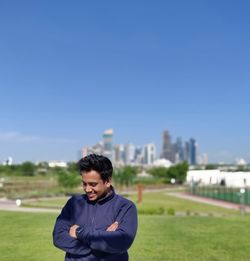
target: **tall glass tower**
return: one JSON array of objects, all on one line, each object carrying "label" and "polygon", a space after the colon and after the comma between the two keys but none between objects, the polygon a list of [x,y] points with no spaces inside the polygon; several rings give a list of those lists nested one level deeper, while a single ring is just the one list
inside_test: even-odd
[{"label": "tall glass tower", "polygon": [[107,129],[109,130],[104,131],[103,136],[103,155],[107,157],[111,160],[112,160],[113,142],[112,144],[113,140],[113,130],[111,129]]},{"label": "tall glass tower", "polygon": [[197,163],[197,144],[195,139],[191,138],[189,142],[190,148],[190,162],[192,165],[196,165]]},{"label": "tall glass tower", "polygon": [[167,159],[173,163],[175,162],[175,157],[172,143],[171,142],[171,137],[168,131],[166,129],[163,133],[163,144],[162,149],[161,158]]}]

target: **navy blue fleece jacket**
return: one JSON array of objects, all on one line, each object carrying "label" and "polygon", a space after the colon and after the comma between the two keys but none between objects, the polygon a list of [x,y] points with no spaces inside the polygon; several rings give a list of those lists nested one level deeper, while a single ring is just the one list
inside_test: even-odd
[{"label": "navy blue fleece jacket", "polygon": [[[72,261],[128,261],[128,255],[127,250],[131,245],[135,237],[137,229],[137,211],[134,203],[118,195],[113,191],[111,194],[102,199],[97,202],[89,202],[86,195],[79,195],[71,197],[63,208],[61,213],[57,218],[53,233],[53,241],[55,246],[65,251],[66,252],[65,261]],[[72,238],[69,234],[69,228],[75,224],[80,226],[77,231],[77,239]],[[119,224],[117,230],[112,232],[105,231],[116,220]]]}]

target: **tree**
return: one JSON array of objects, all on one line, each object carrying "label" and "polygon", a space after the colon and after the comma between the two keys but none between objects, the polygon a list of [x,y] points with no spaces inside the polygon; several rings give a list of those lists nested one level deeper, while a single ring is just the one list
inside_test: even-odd
[{"label": "tree", "polygon": [[211,170],[216,169],[219,167],[217,165],[213,164],[209,164],[205,166],[205,170]]},{"label": "tree", "polygon": [[20,167],[21,174],[25,176],[34,176],[35,174],[35,169],[36,169],[35,165],[31,162],[27,161],[27,162],[22,163]]},{"label": "tree", "polygon": [[155,167],[148,170],[149,173],[153,176],[159,178],[165,183],[170,183],[171,179],[174,178],[177,182],[182,183],[185,181],[188,168],[188,164],[187,162],[183,162],[174,166],[168,167],[170,168],[160,167]]},{"label": "tree", "polygon": [[69,162],[68,165],[67,169],[69,170],[67,171],[74,172],[79,172],[79,168],[77,162]]},{"label": "tree", "polygon": [[149,168],[148,173],[157,178],[161,178],[165,179],[167,177],[167,173],[168,169],[165,167],[154,167],[150,169]]},{"label": "tree", "polygon": [[62,171],[58,172],[58,182],[60,186],[67,188],[73,188],[78,186],[79,184],[80,186],[80,175],[76,172],[68,172],[60,170]]},{"label": "tree", "polygon": [[171,178],[175,178],[178,183],[182,183],[186,180],[186,176],[188,169],[188,164],[187,162],[183,162],[178,164],[174,166],[173,166],[168,169],[168,176],[171,180]]},{"label": "tree", "polygon": [[136,176],[137,172],[138,171],[136,167],[128,166],[124,166],[124,167],[119,169],[114,172],[114,176],[113,177],[115,182],[116,182],[121,185],[125,185],[127,186],[132,185]]}]

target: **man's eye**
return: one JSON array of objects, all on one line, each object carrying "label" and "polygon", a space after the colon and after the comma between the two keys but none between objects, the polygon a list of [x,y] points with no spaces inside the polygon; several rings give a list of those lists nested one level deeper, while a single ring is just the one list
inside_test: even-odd
[{"label": "man's eye", "polygon": [[[88,185],[92,187],[94,187],[98,184],[96,183],[89,183]],[[83,183],[83,186],[86,187],[87,185],[87,183]]]}]

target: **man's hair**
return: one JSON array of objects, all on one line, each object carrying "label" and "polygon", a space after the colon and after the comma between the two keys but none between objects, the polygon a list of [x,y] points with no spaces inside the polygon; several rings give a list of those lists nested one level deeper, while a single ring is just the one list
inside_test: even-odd
[{"label": "man's hair", "polygon": [[106,157],[101,155],[91,154],[87,156],[86,156],[78,161],[78,165],[80,172],[81,175],[83,171],[84,172],[88,172],[92,170],[93,170],[99,173],[103,181],[107,181],[112,177],[113,167],[111,161]]}]

